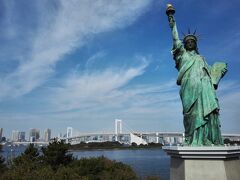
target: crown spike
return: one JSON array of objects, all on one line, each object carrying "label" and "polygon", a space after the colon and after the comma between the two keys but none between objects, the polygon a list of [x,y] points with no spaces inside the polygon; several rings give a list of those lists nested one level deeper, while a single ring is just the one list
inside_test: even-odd
[{"label": "crown spike", "polygon": [[199,35],[196,37],[200,40],[202,40],[202,36],[200,35]]},{"label": "crown spike", "polygon": [[190,29],[189,27],[188,30],[188,34],[191,34]]},{"label": "crown spike", "polygon": [[195,35],[197,30],[196,28],[193,34],[194,35]]},{"label": "crown spike", "polygon": [[185,37],[186,36],[184,32],[181,31],[182,35]]}]

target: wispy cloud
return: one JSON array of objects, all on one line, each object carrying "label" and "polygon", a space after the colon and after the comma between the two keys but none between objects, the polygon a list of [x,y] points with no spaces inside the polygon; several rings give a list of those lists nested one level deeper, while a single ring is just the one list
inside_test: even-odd
[{"label": "wispy cloud", "polygon": [[226,80],[224,81],[223,79],[222,83],[221,81],[217,91],[220,96],[223,96],[230,93],[234,92],[238,92],[240,88],[240,84],[238,80]]},{"label": "wispy cloud", "polygon": [[134,78],[143,74],[148,64],[147,60],[143,59],[141,65],[137,67],[119,68],[108,68],[108,69],[91,72],[81,73],[83,72],[75,72],[71,74],[61,82],[59,87],[55,87],[51,89],[50,95],[47,99],[51,99],[51,103],[54,107],[60,111],[64,110],[68,110],[90,108],[95,108],[98,106],[102,107],[109,103],[112,105],[118,100],[118,105],[122,97],[119,95],[123,95],[119,90],[129,83]]},{"label": "wispy cloud", "polygon": [[87,71],[91,69],[91,68],[95,63],[96,62],[101,59],[102,59],[106,56],[106,52],[102,51],[100,52],[99,52],[90,57],[87,61],[85,65],[86,72]]},{"label": "wispy cloud", "polygon": [[[61,60],[63,56],[84,45],[88,41],[89,37],[99,33],[112,30],[117,28],[121,28],[134,22],[147,8],[150,1],[103,1],[74,1],[76,0],[66,1],[62,0],[57,2],[54,6],[49,1],[45,1],[38,6],[39,18],[38,27],[34,34],[34,37],[31,42],[31,49],[29,49],[24,61],[22,61],[15,71],[1,79],[1,90],[0,98],[9,97],[15,97],[20,96],[32,91],[35,88],[43,84],[54,71],[55,64]],[[52,8],[48,8],[50,4]]]}]

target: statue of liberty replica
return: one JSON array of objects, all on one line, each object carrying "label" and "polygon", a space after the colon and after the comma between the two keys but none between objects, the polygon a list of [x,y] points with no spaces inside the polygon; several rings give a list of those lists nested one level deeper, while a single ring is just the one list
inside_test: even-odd
[{"label": "statue of liberty replica", "polygon": [[197,48],[198,37],[195,35],[196,31],[191,34],[189,30],[181,42],[179,38],[174,15],[175,11],[172,5],[168,4],[166,12],[172,33],[173,41],[173,47],[172,51],[173,57],[175,61],[177,71],[178,69],[177,85],[181,86],[180,91],[180,96],[183,108],[183,117],[185,132],[185,140],[184,145],[197,146],[205,145],[206,146],[214,144],[215,145],[222,145],[223,141],[221,136],[219,116],[219,105],[216,92],[220,79],[224,76],[227,71],[227,67],[226,63],[216,62],[213,66],[209,66],[203,56],[199,54],[198,47]]}]

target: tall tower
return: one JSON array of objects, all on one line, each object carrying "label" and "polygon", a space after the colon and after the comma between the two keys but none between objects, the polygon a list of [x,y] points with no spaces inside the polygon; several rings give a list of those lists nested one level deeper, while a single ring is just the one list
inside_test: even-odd
[{"label": "tall tower", "polygon": [[122,120],[118,119],[115,119],[115,134],[121,134],[122,132]]}]

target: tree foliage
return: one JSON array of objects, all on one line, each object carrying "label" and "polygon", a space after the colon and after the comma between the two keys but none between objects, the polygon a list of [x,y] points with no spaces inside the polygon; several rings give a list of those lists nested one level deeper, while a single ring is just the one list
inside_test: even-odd
[{"label": "tree foliage", "polygon": [[234,144],[240,145],[240,141],[238,141],[230,140],[229,138],[225,138],[224,140],[224,144],[225,144],[236,145]]},{"label": "tree foliage", "polygon": [[39,153],[37,148],[33,146],[35,145],[34,144],[30,144],[26,149],[22,155],[17,157],[13,160],[14,165],[17,166],[22,166],[24,162],[26,162],[31,163],[29,162],[37,163],[37,161],[40,161]]},{"label": "tree foliage", "polygon": [[[0,173],[3,173],[6,169],[5,160],[3,156],[1,154],[0,157]],[[0,153],[2,150],[2,145],[0,145]]]},{"label": "tree foliage", "polygon": [[120,162],[116,162],[108,159],[102,156],[103,157],[91,158],[83,158],[77,161],[75,161],[69,166],[76,170],[81,177],[84,177],[90,180],[103,180],[107,179],[112,180],[110,179],[117,180],[133,180],[137,179],[137,177],[135,173],[131,168],[131,167]]},{"label": "tree foliage", "polygon": [[43,147],[42,149],[43,157],[42,155],[44,163],[48,164],[49,165],[55,170],[61,165],[68,165],[71,161],[72,163],[73,159],[72,154],[69,154],[67,153],[70,146],[69,144],[65,144],[63,141],[59,141],[55,140],[54,141],[50,143],[47,147]]},{"label": "tree foliage", "polygon": [[6,169],[5,160],[1,155],[0,158],[0,173],[3,173],[5,170]]}]

